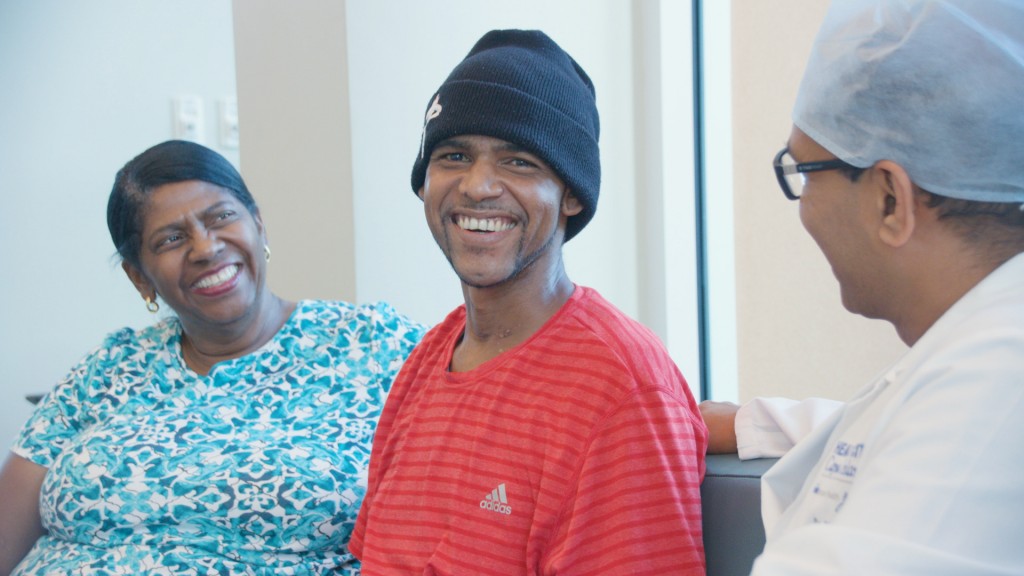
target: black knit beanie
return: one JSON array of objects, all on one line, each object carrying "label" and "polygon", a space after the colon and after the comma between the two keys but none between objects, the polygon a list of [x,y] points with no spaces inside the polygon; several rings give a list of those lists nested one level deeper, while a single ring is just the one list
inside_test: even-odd
[{"label": "black knit beanie", "polygon": [[593,84],[584,70],[552,40],[541,31],[495,30],[484,35],[455,69],[428,103],[419,154],[413,168],[411,180],[413,191],[417,193],[424,183],[427,166],[433,147],[445,139],[461,135],[477,135],[495,137],[520,146],[541,158],[556,172],[583,206],[582,212],[568,219],[565,240],[571,239],[590,221],[595,212],[600,188],[599,121]]}]

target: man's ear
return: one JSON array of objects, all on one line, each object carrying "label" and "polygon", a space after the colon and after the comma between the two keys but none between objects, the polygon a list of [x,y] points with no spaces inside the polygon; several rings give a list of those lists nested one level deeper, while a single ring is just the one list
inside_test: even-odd
[{"label": "man's ear", "polygon": [[424,186],[421,186],[417,192],[417,196],[421,199],[421,202],[424,198]]},{"label": "man's ear", "polygon": [[130,280],[144,300],[148,298],[155,301],[157,295],[155,289],[141,270],[140,270],[126,261],[121,261],[122,268]]},{"label": "man's ear", "polygon": [[872,176],[878,179],[878,209],[881,215],[881,225],[879,229],[879,237],[886,244],[893,247],[901,247],[909,241],[915,230],[916,224],[916,195],[913,183],[903,167],[896,163],[888,160],[881,160],[870,169],[874,172]]},{"label": "man's ear", "polygon": [[567,188],[563,194],[561,204],[561,211],[564,216],[569,217],[577,215],[584,209],[582,204],[570,189]]}]

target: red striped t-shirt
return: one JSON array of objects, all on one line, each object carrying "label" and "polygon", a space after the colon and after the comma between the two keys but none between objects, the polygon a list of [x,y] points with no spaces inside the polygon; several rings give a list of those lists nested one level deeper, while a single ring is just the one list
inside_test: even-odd
[{"label": "red striped t-shirt", "polygon": [[655,335],[623,314],[593,290],[578,286],[569,301],[529,340],[468,372],[448,372],[453,351],[465,328],[465,307],[457,308],[418,345],[397,377],[379,422],[371,456],[368,490],[349,546],[362,561],[363,575],[456,574],[507,576],[518,574],[704,574],[699,486],[703,476],[707,433],[684,379]]}]

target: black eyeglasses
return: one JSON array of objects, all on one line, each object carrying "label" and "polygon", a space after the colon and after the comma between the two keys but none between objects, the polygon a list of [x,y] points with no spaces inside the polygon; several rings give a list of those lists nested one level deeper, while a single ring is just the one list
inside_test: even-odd
[{"label": "black eyeglasses", "polygon": [[[773,165],[779,185],[787,198],[791,200],[798,200],[801,196],[806,173],[847,168],[857,170],[855,166],[838,159],[801,163],[796,163],[790,154],[787,145],[774,158]],[[788,158],[789,162],[784,162]]]}]

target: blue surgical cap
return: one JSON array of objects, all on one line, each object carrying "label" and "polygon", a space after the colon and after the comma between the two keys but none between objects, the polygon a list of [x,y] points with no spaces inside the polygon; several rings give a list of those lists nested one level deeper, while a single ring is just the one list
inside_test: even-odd
[{"label": "blue surgical cap", "polygon": [[993,202],[1024,202],[1024,0],[961,0],[939,1],[882,0],[834,0],[816,39],[793,112],[793,124],[836,156],[857,167],[867,167],[884,158],[902,165],[916,184],[935,194],[960,199]]}]

